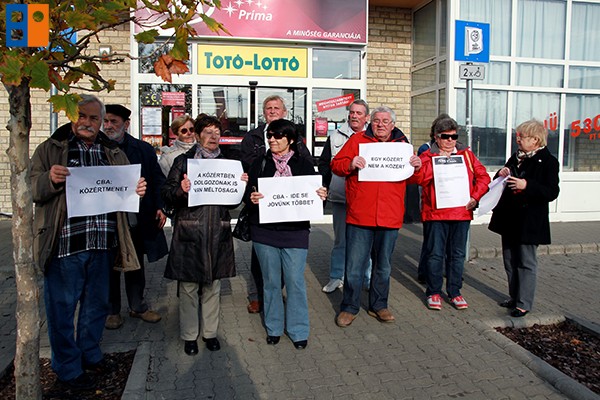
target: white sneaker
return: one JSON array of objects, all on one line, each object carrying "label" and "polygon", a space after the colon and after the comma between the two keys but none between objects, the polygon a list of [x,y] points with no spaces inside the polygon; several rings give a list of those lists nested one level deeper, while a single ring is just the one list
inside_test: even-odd
[{"label": "white sneaker", "polygon": [[331,293],[335,291],[337,289],[341,289],[343,286],[343,281],[339,279],[330,279],[330,280],[327,285],[325,285],[322,289],[323,292],[327,293]]}]

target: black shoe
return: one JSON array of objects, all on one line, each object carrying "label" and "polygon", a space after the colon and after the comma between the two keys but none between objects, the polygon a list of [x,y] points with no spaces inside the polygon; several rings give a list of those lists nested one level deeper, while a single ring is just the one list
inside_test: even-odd
[{"label": "black shoe", "polygon": [[64,381],[59,379],[57,380],[70,389],[76,391],[90,390],[95,388],[95,382],[92,377],[88,374],[84,372],[84,373],[73,379]]},{"label": "black shoe", "polygon": [[422,276],[418,276],[417,279],[418,283],[422,284],[426,284],[426,277]]},{"label": "black shoe", "polygon": [[192,356],[192,355],[196,355],[198,352],[198,346],[196,341],[195,340],[191,341],[187,341],[186,339],[184,346],[184,350],[186,354]]},{"label": "black shoe", "polygon": [[307,340],[299,340],[301,341],[297,341],[293,342],[295,348],[299,350],[304,349],[307,347]]},{"label": "black shoe", "polygon": [[268,335],[266,340],[267,344],[272,345],[274,345],[278,344],[280,340],[280,336],[272,336]]},{"label": "black shoe", "polygon": [[102,374],[111,372],[117,369],[117,366],[115,362],[107,359],[108,358],[103,358],[102,360],[94,364],[90,364],[84,363],[83,366],[84,371],[93,373],[98,374]]},{"label": "black shoe", "polygon": [[515,308],[511,313],[510,315],[513,317],[518,318],[525,316],[530,311],[524,310],[520,310],[522,309]]},{"label": "black shoe", "polygon": [[205,342],[206,348],[210,351],[217,351],[221,349],[219,340],[215,337],[216,338],[212,338],[206,339],[207,338],[202,338],[203,342]]},{"label": "black shoe", "polygon": [[516,303],[515,301],[511,299],[507,299],[497,304],[500,306],[506,308],[514,309],[516,307]]}]

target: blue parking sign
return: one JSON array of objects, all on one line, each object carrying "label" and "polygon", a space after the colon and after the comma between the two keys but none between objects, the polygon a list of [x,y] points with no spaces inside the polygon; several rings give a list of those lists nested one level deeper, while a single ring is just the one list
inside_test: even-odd
[{"label": "blue parking sign", "polygon": [[490,54],[489,46],[490,42],[490,24],[477,22],[456,20],[455,23],[455,61],[477,62],[484,63],[488,63]]}]

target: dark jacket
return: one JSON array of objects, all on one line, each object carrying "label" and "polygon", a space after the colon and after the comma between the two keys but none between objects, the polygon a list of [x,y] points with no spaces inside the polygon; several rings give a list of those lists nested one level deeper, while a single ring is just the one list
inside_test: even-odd
[{"label": "dark jacket", "polygon": [[[71,122],[58,128],[51,137],[37,147],[31,160],[31,174],[32,194],[35,205],[34,232],[34,257],[37,264],[42,270],[46,269],[51,259],[55,256],[59,240],[59,231],[63,226],[67,217],[65,185],[54,186],[50,179],[49,174],[52,165],[58,165],[67,166],[68,156],[68,141],[69,135],[72,131]],[[140,267],[131,237],[126,213],[117,212],[117,229],[120,252],[122,257],[122,269],[126,271],[139,269]],[[125,165],[129,164],[127,157],[117,144],[100,132],[97,139],[103,147],[110,165]]]},{"label": "dark jacket", "polygon": [[168,252],[166,239],[163,230],[158,228],[158,222],[156,219],[156,211],[162,209],[164,204],[160,195],[160,190],[166,180],[160,168],[154,148],[148,143],[135,138],[128,134],[125,134],[123,142],[118,145],[125,153],[131,164],[141,164],[141,176],[144,177],[147,183],[147,188],[145,196],[141,200],[139,212],[136,216],[136,225],[134,229],[141,234],[144,244],[144,254],[146,254],[149,262],[154,262],[165,256]]},{"label": "dark jacket", "polygon": [[205,285],[217,279],[232,277],[236,275],[232,234],[231,230],[229,208],[225,206],[211,205],[188,207],[188,194],[181,189],[181,182],[187,171],[187,159],[193,159],[198,145],[196,145],[187,152],[178,156],[175,160],[165,183],[161,191],[161,195],[167,207],[173,207],[175,211],[173,222],[173,236],[164,276],[169,279],[187,282],[194,282]]},{"label": "dark jacket", "polygon": [[518,169],[516,153],[510,157],[505,166],[517,172],[518,177],[526,179],[527,185],[523,191],[515,192],[507,186],[504,190],[499,202],[494,209],[489,226],[490,230],[500,234],[514,243],[531,245],[550,244],[551,240],[549,217],[549,203],[557,198],[559,194],[559,164],[556,158],[546,148],[542,148],[532,157],[524,160]]},{"label": "dark jacket", "polygon": [[[259,207],[250,201],[250,195],[254,188],[258,188],[258,178],[263,177],[273,177],[276,171],[275,164],[270,149],[265,156],[257,158],[252,165],[248,173],[249,179],[244,196],[244,201],[249,209],[249,220],[253,234],[253,240],[256,240],[254,227],[259,226],[263,234],[265,230],[271,231],[274,236],[278,236],[278,232],[285,231],[308,231],[310,227],[310,221],[304,221],[285,222],[262,224],[259,223]],[[290,168],[293,176],[312,175],[317,174],[311,161],[296,152],[287,163]],[[297,246],[288,246],[292,248]]]},{"label": "dark jacket", "polygon": [[[265,124],[261,124],[256,128],[246,133],[241,144],[241,160],[244,171],[248,172],[251,165],[253,164],[254,160],[265,155],[267,150],[265,143]],[[314,161],[310,152],[304,143],[302,138],[300,136],[297,145],[298,150],[303,157],[306,157],[314,166]]]}]

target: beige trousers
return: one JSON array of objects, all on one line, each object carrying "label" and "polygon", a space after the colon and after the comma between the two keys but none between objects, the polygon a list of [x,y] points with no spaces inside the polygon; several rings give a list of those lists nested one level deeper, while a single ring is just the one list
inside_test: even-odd
[{"label": "beige trousers", "polygon": [[[214,280],[212,284],[200,286],[200,284],[192,282],[179,282],[179,303],[180,335],[181,339],[188,341],[196,340],[199,336],[199,304],[201,304],[201,337],[208,339],[216,337],[219,323],[221,280]],[[198,295],[201,288],[201,297]]]}]

